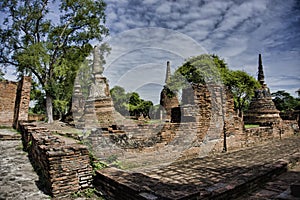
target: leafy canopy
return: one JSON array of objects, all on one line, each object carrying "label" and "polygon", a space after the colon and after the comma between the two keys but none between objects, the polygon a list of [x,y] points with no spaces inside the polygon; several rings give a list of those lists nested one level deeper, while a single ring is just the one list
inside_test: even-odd
[{"label": "leafy canopy", "polygon": [[137,117],[141,115],[150,117],[149,116],[150,109],[153,105],[152,101],[147,101],[140,98],[139,94],[135,92],[130,93],[126,93],[124,88],[123,88],[119,86],[114,86],[110,91],[114,104],[116,110],[123,115],[128,115]]},{"label": "leafy canopy", "polygon": [[271,94],[273,98],[274,99],[272,99],[275,105],[278,110],[283,112],[296,110],[300,110],[300,98],[296,98],[292,96],[287,92],[283,90],[282,90],[275,92]]},{"label": "leafy canopy", "polygon": [[258,82],[254,78],[243,71],[237,70],[238,71],[230,70],[224,60],[215,55],[202,54],[198,56],[187,59],[185,63],[177,69],[166,86],[172,91],[179,91],[180,89],[188,87],[191,84],[205,84],[210,83],[219,84],[223,84],[233,93],[235,105],[235,108],[241,111],[245,109],[249,103],[251,98],[254,94],[254,90],[260,86]]},{"label": "leafy canopy", "polygon": [[[47,0],[27,0],[21,1],[3,0],[0,5],[0,10],[4,16],[3,23],[0,29],[0,62],[1,66],[6,66],[11,65],[15,66],[19,75],[32,75],[35,80],[37,80],[46,94],[48,119],[52,117],[52,110],[53,98],[56,107],[60,110],[66,106],[70,101],[74,80],[79,66],[91,52],[92,48],[91,41],[101,41],[103,37],[108,34],[108,29],[104,26],[105,20],[105,3],[101,0],[63,0],[59,1],[55,0],[51,1]],[[59,10],[59,15],[54,14]]]}]

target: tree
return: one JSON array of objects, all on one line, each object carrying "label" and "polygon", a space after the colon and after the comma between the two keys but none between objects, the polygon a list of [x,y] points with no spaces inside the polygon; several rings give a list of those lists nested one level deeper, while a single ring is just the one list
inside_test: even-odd
[{"label": "tree", "polygon": [[4,75],[5,75],[0,68],[0,81],[3,80],[4,80]]},{"label": "tree", "polygon": [[300,87],[296,92],[298,96],[299,99],[300,97]]},{"label": "tree", "polygon": [[233,94],[234,98],[234,104],[236,109],[241,113],[248,108],[251,99],[254,95],[254,91],[258,88],[260,87],[260,85],[258,81],[253,77],[247,74],[246,72],[238,70],[236,71],[229,70],[226,74],[223,75],[224,83],[230,90]]},{"label": "tree", "polygon": [[296,110],[300,109],[300,99],[295,98],[292,96],[287,92],[283,90],[279,91],[278,91],[271,94],[273,98],[274,99],[272,99],[275,105],[278,110],[284,112],[289,111]]},{"label": "tree", "polygon": [[[48,0],[29,0],[19,1],[3,0],[0,5],[0,9],[6,16],[0,29],[0,46],[1,50],[0,57],[0,63],[5,66],[10,65],[15,66],[20,75],[30,75],[35,76],[45,93],[46,97],[46,102],[48,122],[53,122],[53,100],[60,105],[64,104],[70,96],[66,91],[72,88],[76,73],[80,64],[89,55],[93,48],[90,43],[96,40],[101,41],[104,36],[108,34],[108,29],[104,26],[105,18],[104,10],[106,5],[102,0],[69,0],[53,1],[52,5]],[[57,12],[55,8],[60,10],[59,20],[51,19],[49,14],[51,10]],[[58,4],[59,8],[55,7]]]},{"label": "tree", "polygon": [[123,88],[119,86],[114,86],[110,91],[114,104],[116,110],[123,115],[127,115],[139,117],[141,114],[149,117],[150,108],[154,105],[151,101],[146,101],[140,98],[139,94],[135,92],[130,93],[126,93],[124,88]]},{"label": "tree", "polygon": [[45,114],[45,110],[46,104],[45,96],[39,87],[39,86],[33,79],[31,82],[31,88],[30,99],[34,101],[35,105],[33,106],[35,107],[29,108],[32,113],[41,114]]},{"label": "tree", "polygon": [[259,87],[259,83],[253,77],[249,75],[245,72],[237,70],[237,71],[230,70],[224,60],[215,55],[202,54],[202,55],[190,58],[180,67],[176,71],[167,84],[171,91],[176,91],[187,86],[192,83],[201,84],[205,84],[209,82],[218,83],[222,83],[233,93],[235,105],[235,109],[239,110],[240,112],[246,108],[251,98],[254,94],[254,90]]},{"label": "tree", "polygon": [[115,109],[120,113],[123,115],[128,115],[128,100],[127,96],[125,92],[125,89],[119,86],[115,86],[110,90],[111,96],[113,100]]}]

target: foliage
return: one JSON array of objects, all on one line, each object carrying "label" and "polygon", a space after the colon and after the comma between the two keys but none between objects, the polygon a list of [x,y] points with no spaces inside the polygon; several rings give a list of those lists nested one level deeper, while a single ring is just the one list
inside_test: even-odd
[{"label": "foliage", "polygon": [[[73,87],[73,83],[79,66],[91,52],[92,48],[90,42],[94,40],[102,41],[103,36],[108,35],[108,29],[104,26],[105,18],[104,10],[106,5],[102,0],[74,0],[50,1],[46,0],[18,1],[3,0],[0,5],[0,10],[5,16],[0,31],[0,62],[3,66],[14,65],[19,75],[32,75],[38,82],[44,93],[45,91],[48,122],[52,122],[53,98],[58,113],[62,113],[64,108],[70,101]],[[58,9],[60,14],[58,19],[52,19],[50,16],[54,9]]]},{"label": "foliage", "polygon": [[[76,80],[75,80],[77,84],[79,84],[81,87],[81,91],[83,95],[84,99],[87,99],[89,95],[89,89],[93,82],[93,60],[86,58],[80,65],[79,69],[77,73]],[[106,55],[110,53],[111,49],[107,43],[102,43],[99,48],[100,52],[100,60],[102,65],[104,65],[106,63],[105,58],[105,53]]]},{"label": "foliage", "polygon": [[172,91],[177,91],[188,86],[193,83],[199,84],[214,83],[220,84],[221,82],[230,89],[234,96],[235,108],[241,111],[247,108],[247,104],[248,105],[251,98],[254,94],[254,90],[259,87],[259,83],[252,77],[245,72],[237,70],[237,71],[230,70],[224,60],[219,58],[217,55],[212,55],[205,54],[190,58],[180,67],[176,71],[167,84],[167,87]]},{"label": "foliage", "polygon": [[260,126],[256,124],[246,124],[243,126],[247,129],[248,128],[258,128]]},{"label": "foliage", "polygon": [[278,110],[283,112],[296,110],[300,110],[300,98],[296,98],[292,96],[287,92],[283,90],[279,91],[278,91],[271,94],[273,98],[274,99],[272,99],[275,105]]},{"label": "foliage", "polygon": [[70,196],[74,198],[84,197],[90,199],[90,198],[95,199],[104,200],[104,198],[102,197],[98,197],[96,193],[97,193],[97,190],[94,188],[89,188],[82,190],[74,193]]},{"label": "foliage", "polygon": [[95,173],[96,170],[98,170],[108,167],[108,165],[106,163],[99,161],[91,151],[89,153],[90,163],[93,169],[93,173]]},{"label": "foliage", "polygon": [[137,117],[141,115],[150,117],[149,116],[150,109],[152,108],[153,104],[151,101],[146,101],[140,98],[139,94],[135,92],[130,93],[126,93],[124,88],[123,88],[119,86],[116,86],[110,90],[111,95],[114,102],[115,109],[120,113],[124,115],[136,116]]},{"label": "foliage", "polygon": [[0,81],[3,80],[4,80],[4,75],[5,75],[1,69],[0,70]]},{"label": "foliage", "polygon": [[30,99],[35,103],[34,107],[28,109],[30,113],[41,114],[45,114],[46,106],[46,100],[45,95],[39,86],[38,83],[33,80],[31,82],[31,88]]},{"label": "foliage", "polygon": [[128,115],[128,101],[128,96],[125,92],[125,89],[119,86],[115,86],[110,90],[111,96],[113,100],[115,109],[120,113],[123,115]]},{"label": "foliage", "polygon": [[203,54],[198,56],[189,58],[183,65],[176,70],[173,76],[172,75],[169,81],[168,80],[167,87],[172,91],[177,91],[184,88],[188,87],[191,84],[204,84],[208,82],[218,82],[219,80],[220,75],[212,56],[207,54]]},{"label": "foliage", "polygon": [[296,92],[298,96],[299,99],[300,97],[300,87]]},{"label": "foliage", "polygon": [[227,73],[223,75],[224,83],[232,92],[234,97],[234,104],[236,109],[240,111],[240,113],[248,107],[250,103],[251,98],[255,95],[254,94],[255,89],[259,88],[260,86],[259,82],[254,78],[246,73],[246,72],[238,70],[236,71],[228,70],[228,72]]}]

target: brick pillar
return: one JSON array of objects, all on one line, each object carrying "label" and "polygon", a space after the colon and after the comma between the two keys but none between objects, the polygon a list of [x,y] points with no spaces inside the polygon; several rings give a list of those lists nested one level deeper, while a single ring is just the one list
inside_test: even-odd
[{"label": "brick pillar", "polygon": [[18,84],[18,86],[15,104],[14,117],[14,122],[13,124],[14,128],[18,128],[18,121],[21,120],[28,120],[28,114],[30,98],[31,84],[31,77],[25,76],[24,76]]}]

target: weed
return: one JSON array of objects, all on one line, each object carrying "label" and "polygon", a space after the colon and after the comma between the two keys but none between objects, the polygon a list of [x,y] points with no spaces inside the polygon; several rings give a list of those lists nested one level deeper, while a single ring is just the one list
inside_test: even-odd
[{"label": "weed", "polygon": [[29,141],[27,144],[27,150],[31,148],[32,146],[32,141]]},{"label": "weed", "polygon": [[23,150],[23,146],[22,143],[15,148],[17,150]]},{"label": "weed", "polygon": [[102,197],[97,197],[96,192],[97,194],[97,190],[94,188],[87,188],[87,189],[73,193],[71,196],[71,197],[76,198],[80,197],[91,198],[95,199],[104,200],[104,198]]}]

